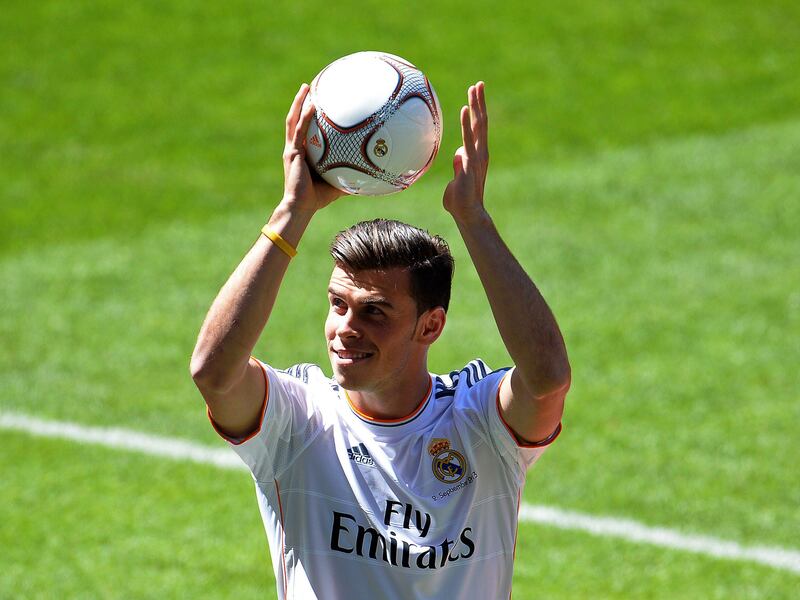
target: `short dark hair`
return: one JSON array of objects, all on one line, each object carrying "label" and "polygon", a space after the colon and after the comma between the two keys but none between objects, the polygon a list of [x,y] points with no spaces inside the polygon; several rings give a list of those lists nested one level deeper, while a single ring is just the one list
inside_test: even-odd
[{"label": "short dark hair", "polygon": [[337,265],[348,271],[382,270],[393,268],[407,269],[410,276],[411,295],[416,302],[418,316],[432,308],[440,306],[447,312],[450,298],[454,263],[448,244],[440,236],[433,236],[426,231],[395,220],[376,219],[369,221],[362,221],[337,234],[330,247],[330,253]]}]

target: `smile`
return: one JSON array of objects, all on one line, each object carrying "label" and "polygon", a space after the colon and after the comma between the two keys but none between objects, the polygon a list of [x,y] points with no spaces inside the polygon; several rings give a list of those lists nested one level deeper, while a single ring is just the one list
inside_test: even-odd
[{"label": "smile", "polygon": [[341,349],[343,350],[332,350],[342,362],[353,362],[371,357],[372,353],[363,352]]}]

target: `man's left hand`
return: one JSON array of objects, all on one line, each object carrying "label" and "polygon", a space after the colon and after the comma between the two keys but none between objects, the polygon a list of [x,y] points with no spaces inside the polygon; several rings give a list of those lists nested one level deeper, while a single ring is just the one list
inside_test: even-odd
[{"label": "man's left hand", "polygon": [[488,146],[488,118],[485,97],[485,83],[480,81],[468,88],[468,106],[463,106],[460,115],[463,145],[457,149],[453,160],[454,178],[446,187],[443,200],[444,207],[458,222],[485,216],[483,197],[489,159]]}]

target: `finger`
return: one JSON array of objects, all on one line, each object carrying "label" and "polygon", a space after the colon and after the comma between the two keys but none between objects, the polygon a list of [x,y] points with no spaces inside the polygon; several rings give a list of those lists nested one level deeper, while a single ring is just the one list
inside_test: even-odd
[{"label": "finger", "polygon": [[463,174],[464,170],[464,161],[465,157],[464,150],[464,146],[458,148],[454,155],[453,162],[454,179],[456,179]]},{"label": "finger", "polygon": [[299,151],[304,151],[304,143],[311,121],[314,117],[315,113],[315,107],[312,102],[308,102],[303,108],[299,119],[295,127],[291,143],[294,148]]},{"label": "finger", "polygon": [[485,89],[485,85],[483,81],[479,81],[475,86],[476,92],[476,105],[477,111],[480,116],[480,121],[483,128],[488,130],[488,113],[486,104]]},{"label": "finger", "polygon": [[463,106],[460,115],[463,146],[468,157],[474,155],[475,149],[475,145],[473,131],[471,121],[471,112],[468,106]]},{"label": "finger", "polygon": [[470,112],[470,118],[473,130],[473,135],[479,123],[480,117],[480,112],[478,104],[477,87],[473,85],[468,88],[468,101]]},{"label": "finger", "polygon": [[485,84],[483,81],[479,81],[475,84],[476,98],[477,102],[476,104],[477,110],[483,119],[486,119],[487,115],[485,95]]},{"label": "finger", "polygon": [[485,99],[485,84],[480,81],[470,88],[470,108],[471,112],[474,116],[472,120],[472,128],[477,150],[482,150],[487,147],[488,139],[488,118]]},{"label": "finger", "polygon": [[310,88],[307,84],[303,83],[300,87],[292,103],[286,118],[286,141],[290,142],[291,140],[301,114],[302,106]]}]

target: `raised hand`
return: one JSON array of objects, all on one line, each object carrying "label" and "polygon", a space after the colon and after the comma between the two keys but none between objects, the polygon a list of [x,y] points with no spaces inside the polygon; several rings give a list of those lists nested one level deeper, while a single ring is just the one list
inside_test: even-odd
[{"label": "raised hand", "polygon": [[443,200],[444,208],[458,220],[481,216],[484,211],[483,197],[489,159],[488,146],[488,118],[485,97],[485,84],[481,80],[468,88],[468,106],[463,106],[460,114],[463,145],[456,150],[453,161],[454,177],[445,190]]},{"label": "raised hand", "polygon": [[327,205],[344,194],[320,179],[313,177],[306,160],[305,138],[316,108],[310,101],[305,102],[310,88],[307,84],[302,84],[293,101],[286,118],[286,137],[283,155],[284,177],[284,199],[295,202],[304,209],[315,211]]}]

